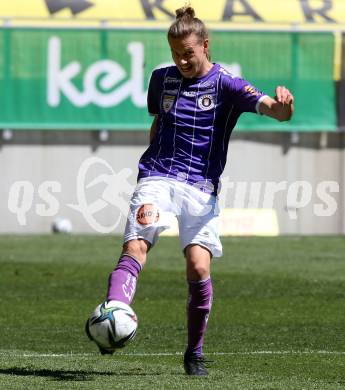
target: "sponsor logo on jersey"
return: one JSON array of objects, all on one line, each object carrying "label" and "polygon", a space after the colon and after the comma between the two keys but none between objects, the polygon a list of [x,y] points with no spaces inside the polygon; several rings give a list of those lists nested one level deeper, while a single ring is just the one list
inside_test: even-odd
[{"label": "sponsor logo on jersey", "polygon": [[198,101],[198,105],[200,109],[205,110],[205,111],[214,108],[215,105],[213,96],[209,94],[205,95],[203,95],[199,97]]},{"label": "sponsor logo on jersey", "polygon": [[259,96],[259,92],[252,86],[250,85],[246,85],[244,88],[244,90],[248,93],[249,93],[254,96]]},{"label": "sponsor logo on jersey", "polygon": [[139,207],[136,215],[136,219],[139,224],[144,226],[152,224],[158,221],[160,216],[158,208],[152,204],[145,204]]},{"label": "sponsor logo on jersey", "polygon": [[167,76],[165,79],[165,83],[180,83],[181,81],[182,80],[174,77]]},{"label": "sponsor logo on jersey", "polygon": [[173,105],[175,100],[175,96],[171,95],[164,95],[163,98],[163,108],[166,113],[169,112]]},{"label": "sponsor logo on jersey", "polygon": [[195,97],[197,93],[194,91],[182,91],[181,94],[188,97]]}]

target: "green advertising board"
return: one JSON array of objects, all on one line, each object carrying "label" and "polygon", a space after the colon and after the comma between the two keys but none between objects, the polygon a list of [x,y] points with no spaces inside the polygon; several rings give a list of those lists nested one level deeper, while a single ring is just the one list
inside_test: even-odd
[{"label": "green advertising board", "polygon": [[[0,30],[0,126],[16,129],[92,129],[131,130],[148,129],[152,119],[147,115],[146,96],[150,75],[153,69],[172,63],[165,30],[136,30],[56,29],[33,29],[16,28]],[[234,74],[245,78],[273,97],[275,85],[285,85],[293,91],[296,101],[296,111],[293,121],[284,124],[251,114],[244,114],[239,121],[238,129],[249,131],[318,131],[336,131],[335,88],[333,78],[334,37],[332,33],[246,32],[219,32],[211,33],[211,50],[212,60],[220,63]]]}]

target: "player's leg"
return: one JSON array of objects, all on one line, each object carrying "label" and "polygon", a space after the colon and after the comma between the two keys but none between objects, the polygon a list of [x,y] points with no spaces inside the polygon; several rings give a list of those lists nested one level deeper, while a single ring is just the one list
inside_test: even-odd
[{"label": "player's leg", "polygon": [[134,297],[138,277],[140,272],[146,261],[146,256],[151,244],[147,241],[143,239],[132,239],[132,240],[125,242],[123,246],[123,250],[117,265],[109,276],[107,296],[106,300],[117,300],[130,305]]},{"label": "player's leg", "polygon": [[211,254],[208,249],[196,244],[187,245],[185,252],[186,258],[186,268],[188,287],[187,322],[188,332],[188,343],[184,358],[184,364],[187,374],[194,375],[208,375],[203,363],[202,358],[203,358],[202,349],[204,337],[206,331],[208,318],[211,310],[213,294],[212,283],[210,275]]},{"label": "player's leg", "polygon": [[130,305],[134,297],[138,277],[140,272],[145,264],[148,251],[157,242],[160,232],[167,228],[164,221],[164,215],[171,208],[171,203],[169,199],[170,189],[169,185],[161,180],[150,179],[139,182],[132,197],[124,235],[124,243],[122,253],[117,265],[109,277],[107,296],[107,300],[118,300]]},{"label": "player's leg", "polygon": [[211,309],[213,294],[212,284],[210,273],[211,257],[220,257],[222,254],[222,247],[219,238],[217,225],[218,219],[218,211],[217,200],[215,196],[203,192],[193,187],[186,185],[184,193],[184,200],[179,218],[180,241],[186,257],[188,290],[189,294],[187,306],[188,338],[188,342],[184,358],[184,364],[187,375],[206,375],[207,373],[203,363],[202,347],[208,319]]}]

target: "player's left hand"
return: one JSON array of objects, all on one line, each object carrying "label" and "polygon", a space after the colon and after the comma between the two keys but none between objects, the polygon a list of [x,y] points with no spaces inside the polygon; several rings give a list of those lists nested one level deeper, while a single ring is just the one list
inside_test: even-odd
[{"label": "player's left hand", "polygon": [[277,86],[275,92],[276,93],[275,100],[280,103],[284,105],[292,105],[294,102],[294,98],[291,92],[284,86]]}]

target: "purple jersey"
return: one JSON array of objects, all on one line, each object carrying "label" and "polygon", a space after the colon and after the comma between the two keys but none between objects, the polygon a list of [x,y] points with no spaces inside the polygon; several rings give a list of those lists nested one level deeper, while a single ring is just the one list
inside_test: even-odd
[{"label": "purple jersey", "polygon": [[259,91],[244,79],[234,77],[218,64],[214,64],[210,71],[203,77],[190,79],[182,77],[176,66],[155,70],[152,74],[149,86],[148,97],[148,110],[150,114],[158,116],[156,133],[150,145],[139,161],[139,172],[138,179],[151,176],[159,176],[173,178],[197,186],[203,191],[217,193],[219,178],[224,169],[226,163],[228,144],[231,133],[241,113],[246,112],[258,112],[259,104],[266,95]]}]

